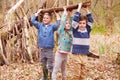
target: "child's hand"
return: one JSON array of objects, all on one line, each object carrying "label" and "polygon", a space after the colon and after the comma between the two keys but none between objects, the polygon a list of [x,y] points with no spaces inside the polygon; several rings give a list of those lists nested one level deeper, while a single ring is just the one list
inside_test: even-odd
[{"label": "child's hand", "polygon": [[86,8],[82,8],[87,12],[85,13],[90,13],[89,9],[87,8],[89,7],[84,7]]},{"label": "child's hand", "polygon": [[67,10],[66,6],[63,7],[64,11],[68,11]]},{"label": "child's hand", "polygon": [[78,6],[81,7],[82,7],[82,3],[79,3]]},{"label": "child's hand", "polygon": [[60,18],[59,14],[54,11],[54,12],[56,16],[57,20],[60,20]]},{"label": "child's hand", "polygon": [[65,5],[63,8],[64,10],[64,12],[67,16],[67,9]]},{"label": "child's hand", "polygon": [[42,10],[43,9],[39,9],[35,14],[37,17],[38,15]]},{"label": "child's hand", "polygon": [[43,9],[39,9],[37,12],[38,15],[42,10]]},{"label": "child's hand", "polygon": [[82,3],[80,3],[79,2],[77,11],[79,12],[82,6]]}]

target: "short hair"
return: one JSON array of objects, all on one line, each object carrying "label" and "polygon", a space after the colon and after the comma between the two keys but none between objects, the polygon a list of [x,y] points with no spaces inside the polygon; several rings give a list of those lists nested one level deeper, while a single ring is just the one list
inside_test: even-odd
[{"label": "short hair", "polygon": [[80,17],[80,21],[86,20],[87,23],[88,19],[87,16],[81,15]]},{"label": "short hair", "polygon": [[42,15],[45,16],[43,15],[48,15],[52,20],[52,14],[48,12],[46,12]]}]

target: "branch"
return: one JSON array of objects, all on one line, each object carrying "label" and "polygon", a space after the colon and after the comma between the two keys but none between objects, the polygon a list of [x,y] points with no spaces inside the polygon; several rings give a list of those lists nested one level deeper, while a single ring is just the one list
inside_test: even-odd
[{"label": "branch", "polygon": [[99,0],[96,0],[94,7],[96,6]]},{"label": "branch", "polygon": [[8,24],[9,29],[8,27],[9,31],[11,29],[10,24],[10,23],[9,19],[12,13],[16,11],[15,10],[25,1],[23,0],[18,1],[9,11],[8,11],[5,19]]},{"label": "branch", "polygon": [[[55,7],[57,8],[52,8],[44,9],[40,12],[43,13],[48,12],[52,12],[56,11],[57,12],[65,10],[62,8],[64,7]],[[78,4],[74,5],[71,5],[67,6],[67,10],[71,10],[76,9],[78,8]],[[87,7],[91,5],[91,1],[87,1],[89,2],[84,2],[82,6],[83,7]]]},{"label": "branch", "polygon": [[25,0],[21,0],[15,4],[8,12],[6,16],[8,16],[14,12],[23,2]]},{"label": "branch", "polygon": [[1,48],[0,53],[1,55],[5,63],[5,64],[9,65],[9,61],[8,61],[3,52],[3,46],[2,42],[1,38],[2,39],[0,34],[0,50]]}]

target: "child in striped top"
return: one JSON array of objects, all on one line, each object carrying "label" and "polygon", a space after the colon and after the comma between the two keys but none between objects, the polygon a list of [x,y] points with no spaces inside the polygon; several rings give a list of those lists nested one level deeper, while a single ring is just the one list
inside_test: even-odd
[{"label": "child in striped top", "polygon": [[85,10],[87,14],[85,15],[87,16],[82,16],[80,12],[79,12],[81,8],[82,7],[82,3],[79,3],[79,5],[77,11],[78,12],[75,12],[72,23],[73,31],[73,44],[72,49],[73,59],[75,59],[75,61],[73,61],[81,64],[81,69],[80,67],[81,71],[81,75],[80,73],[81,77],[81,80],[82,80],[82,74],[86,72],[82,70],[85,70],[85,66],[87,59],[87,54],[89,54],[89,45],[90,33],[92,29],[93,21],[94,23],[93,19],[92,14],[89,12],[88,7],[84,8],[81,9],[84,9]]}]

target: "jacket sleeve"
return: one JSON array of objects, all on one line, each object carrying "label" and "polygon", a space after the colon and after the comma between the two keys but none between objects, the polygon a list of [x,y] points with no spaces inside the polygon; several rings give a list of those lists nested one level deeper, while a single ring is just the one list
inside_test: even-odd
[{"label": "jacket sleeve", "polygon": [[59,29],[58,30],[58,34],[62,31],[63,31],[66,25],[66,21],[67,13],[64,11],[62,15],[62,16]]},{"label": "jacket sleeve", "polygon": [[35,15],[34,14],[31,18],[31,20],[30,20],[33,25],[38,29],[39,29],[39,25],[41,25],[41,23],[36,20],[37,16]]},{"label": "jacket sleeve", "polygon": [[88,31],[91,31],[94,21],[91,13],[89,13],[86,15],[88,19],[87,26]]},{"label": "jacket sleeve", "polygon": [[73,17],[70,17],[70,24],[72,27],[72,23]]},{"label": "jacket sleeve", "polygon": [[57,19],[56,24],[53,25],[53,29],[55,32],[58,28],[60,24],[60,20],[58,20]]},{"label": "jacket sleeve", "polygon": [[75,12],[74,15],[72,23],[72,26],[75,30],[77,28],[80,20],[80,17],[81,13],[79,12]]}]

